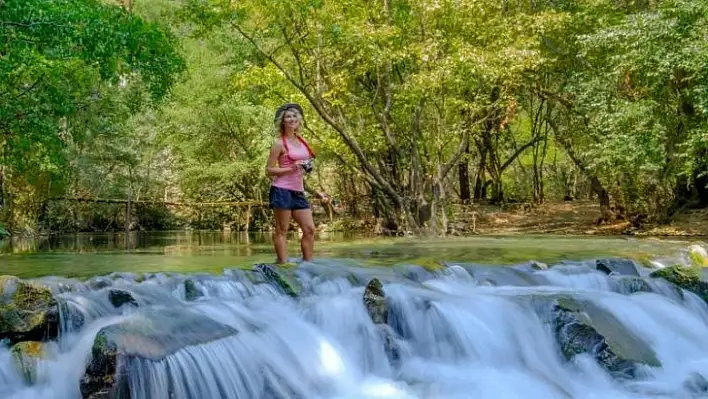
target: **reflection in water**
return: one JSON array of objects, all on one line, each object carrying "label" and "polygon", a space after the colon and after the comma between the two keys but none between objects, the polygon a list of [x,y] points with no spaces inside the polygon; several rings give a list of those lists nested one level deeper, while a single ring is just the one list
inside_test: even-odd
[{"label": "reflection in water", "polygon": [[[26,254],[31,253],[62,252],[98,252],[131,250],[159,252],[162,247],[169,253],[182,252],[217,250],[244,245],[253,245],[270,246],[272,242],[271,232],[235,232],[213,231],[197,231],[185,230],[183,231],[151,232],[131,232],[126,239],[126,233],[82,233],[40,237],[28,239],[8,239],[0,243],[0,253]],[[318,240],[342,242],[363,236],[341,232],[339,233],[320,233]],[[291,232],[289,239],[294,242],[298,240],[297,233]]]},{"label": "reflection in water", "polygon": [[[169,232],[132,232],[127,239],[124,233],[90,233],[45,237],[29,240],[12,239],[0,243],[0,274],[9,274],[27,278],[48,275],[55,275],[81,278],[115,272],[220,272],[225,268],[250,266],[258,262],[271,262],[275,259],[270,232],[256,232],[252,233],[212,231],[173,231]],[[482,237],[426,239],[406,238],[389,239],[368,237],[349,233],[320,233],[316,240],[316,257],[332,257],[363,260],[370,264],[386,265],[409,262],[430,265],[443,261],[457,261],[508,265],[522,263],[531,259],[548,263],[565,259],[576,260],[602,256],[624,256],[642,260],[675,253],[677,249],[687,247],[687,241],[626,238],[590,237]],[[289,238],[289,257],[296,259],[300,257],[297,232],[292,232]]]}]

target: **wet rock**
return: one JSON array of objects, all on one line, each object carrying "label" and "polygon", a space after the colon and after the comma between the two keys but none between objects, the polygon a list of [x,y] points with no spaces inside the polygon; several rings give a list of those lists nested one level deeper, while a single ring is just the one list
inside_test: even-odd
[{"label": "wet rock", "polygon": [[396,364],[400,361],[402,354],[403,348],[399,345],[399,341],[395,339],[395,335],[391,327],[385,324],[380,324],[375,327],[377,327],[377,331],[379,335],[382,340],[384,346],[384,350],[389,360],[392,364]]},{"label": "wet rock", "polygon": [[104,328],[98,333],[94,341],[91,360],[79,385],[83,398],[115,398],[126,397],[127,393],[126,387],[127,381],[125,377],[130,370],[122,369],[131,363],[129,359],[139,358],[158,361],[186,347],[204,344],[237,334],[236,330],[203,315],[182,309],[157,309],[131,315],[123,322]]},{"label": "wet rock", "polygon": [[24,281],[12,276],[0,276],[0,341],[5,340],[13,344],[23,341],[42,341],[55,338],[58,334],[59,313],[57,303],[50,289],[29,281]]},{"label": "wet rock", "polygon": [[265,281],[275,286],[283,292],[283,293],[292,297],[297,297],[299,291],[296,278],[286,272],[284,268],[268,264],[256,264],[253,269],[259,273],[264,277]]},{"label": "wet rock", "polygon": [[371,319],[376,324],[383,324],[387,323],[388,312],[387,311],[385,294],[382,283],[377,278],[373,278],[366,287],[363,296],[364,304]]},{"label": "wet rock", "polygon": [[111,289],[108,294],[109,300],[114,307],[119,308],[124,305],[127,304],[138,307],[138,303],[130,292],[122,290],[115,289]]},{"label": "wet rock", "polygon": [[628,294],[632,294],[638,292],[653,292],[653,290],[648,282],[644,279],[639,277],[631,276],[620,276],[616,279],[611,280],[612,283],[615,284],[617,292],[627,295]]},{"label": "wet rock", "polygon": [[674,266],[664,268],[651,273],[649,277],[663,279],[681,288],[694,293],[707,303],[708,303],[708,282],[702,281],[702,268],[693,266],[694,267],[686,266],[676,265]]},{"label": "wet rock", "polygon": [[609,274],[616,274],[628,276],[640,276],[635,264],[632,260],[626,259],[596,259],[596,269],[604,273]]},{"label": "wet rock", "polygon": [[535,261],[531,261],[530,263],[530,267],[535,270],[546,270],[549,268],[548,265],[542,262]]},{"label": "wet rock", "polygon": [[196,285],[194,281],[190,279],[186,279],[184,283],[185,295],[185,299],[188,301],[193,301],[203,296],[203,294]]},{"label": "wet rock", "polygon": [[694,372],[684,381],[683,386],[686,390],[694,394],[700,395],[704,396],[708,391],[708,379],[702,375],[696,372]]},{"label": "wet rock", "polygon": [[110,286],[113,285],[113,280],[109,279],[111,278],[101,276],[97,276],[90,279],[86,282],[87,286],[91,288],[93,290],[99,290]]},{"label": "wet rock", "polygon": [[600,365],[617,377],[628,378],[633,378],[635,374],[635,367],[637,363],[657,367],[661,365],[652,349],[628,330],[610,313],[588,301],[583,301],[566,297],[556,299],[553,305],[553,329],[562,352],[566,359],[570,359],[579,353],[586,353],[595,358]]},{"label": "wet rock", "polygon": [[23,376],[28,384],[33,384],[37,382],[37,367],[40,361],[45,355],[43,344],[41,342],[31,341],[25,341],[14,345],[11,350],[16,367]]}]

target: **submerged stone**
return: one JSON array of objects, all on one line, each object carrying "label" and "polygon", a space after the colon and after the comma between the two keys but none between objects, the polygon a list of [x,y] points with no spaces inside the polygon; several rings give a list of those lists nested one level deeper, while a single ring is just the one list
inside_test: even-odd
[{"label": "submerged stone", "polygon": [[616,274],[628,276],[635,276],[639,277],[640,275],[633,260],[626,259],[596,259],[596,269],[604,273],[609,274]]},{"label": "submerged stone", "polygon": [[24,281],[12,276],[0,276],[0,341],[6,340],[13,344],[22,341],[42,341],[55,338],[58,334],[59,313],[57,303],[50,289],[29,281]]},{"label": "submerged stone", "polygon": [[287,273],[285,269],[277,267],[276,265],[266,264],[256,264],[254,267],[255,271],[259,272],[264,277],[265,281],[275,286],[285,294],[294,297],[298,296],[299,291],[296,287],[297,280],[291,273]]},{"label": "submerged stone", "polygon": [[121,358],[139,358],[158,361],[186,347],[204,344],[235,335],[237,331],[204,315],[181,309],[159,309],[133,314],[123,322],[103,328],[97,335],[94,341],[91,360],[81,381],[80,387],[83,398],[107,398],[126,397],[125,376],[130,370],[119,369],[120,365],[130,364],[130,362],[120,362]]},{"label": "submerged stone", "polygon": [[373,278],[366,286],[363,296],[363,302],[372,321],[376,324],[383,324],[387,323],[388,312],[386,306],[386,301],[385,294],[382,283],[377,278]]},{"label": "submerged stone", "polygon": [[618,276],[618,279],[612,279],[611,282],[615,284],[618,292],[624,294],[632,294],[638,292],[653,292],[653,290],[649,283],[644,279],[640,277],[632,276]]}]

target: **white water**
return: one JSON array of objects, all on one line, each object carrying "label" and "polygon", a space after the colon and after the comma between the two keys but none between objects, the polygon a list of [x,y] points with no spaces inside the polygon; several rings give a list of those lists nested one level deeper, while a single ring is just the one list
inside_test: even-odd
[{"label": "white water", "polygon": [[[301,266],[304,294],[298,299],[286,297],[269,284],[254,284],[240,272],[226,271],[223,276],[200,276],[194,280],[204,296],[193,302],[184,301],[183,277],[157,276],[142,283],[117,278],[112,285],[132,293],[140,307],[124,306],[116,310],[107,300],[107,289],[59,293],[73,313],[82,313],[85,325],[75,330],[66,320],[58,345],[49,346],[47,359],[40,363],[36,385],[28,386],[14,366],[9,350],[0,346],[0,398],[17,399],[79,399],[79,381],[90,359],[93,340],[99,329],[117,323],[137,312],[158,305],[202,314],[236,329],[239,334],[205,344],[187,347],[160,360],[137,358],[123,359],[129,373],[130,397],[137,399],[298,398],[307,399],[402,398],[544,398],[695,398],[708,396],[701,378],[708,378],[708,306],[689,292],[682,297],[659,281],[649,283],[655,293],[638,292],[629,294],[624,276],[608,276],[591,269],[592,263],[558,266],[542,272],[526,268],[486,270],[470,274],[466,268],[454,266],[419,281],[404,278],[402,273],[388,269],[354,268],[330,259]],[[637,379],[621,381],[613,378],[590,357],[582,354],[567,362],[562,356],[556,341],[540,312],[524,299],[531,295],[549,295],[563,293],[587,299],[617,318],[631,332],[654,349],[663,367],[643,367]],[[393,361],[387,356],[379,327],[372,323],[361,300],[367,280],[374,275],[382,279],[390,308],[388,324],[398,333],[399,360]],[[360,284],[352,285],[350,273],[359,277]]]}]

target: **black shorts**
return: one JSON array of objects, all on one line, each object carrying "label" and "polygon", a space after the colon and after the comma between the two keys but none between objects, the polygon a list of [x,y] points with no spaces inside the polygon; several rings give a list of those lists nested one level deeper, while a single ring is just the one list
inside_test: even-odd
[{"label": "black shorts", "polygon": [[294,210],[309,209],[310,206],[303,192],[295,191],[273,186],[271,186],[269,195],[270,209],[281,209]]}]

